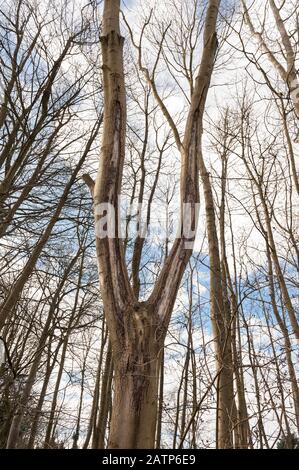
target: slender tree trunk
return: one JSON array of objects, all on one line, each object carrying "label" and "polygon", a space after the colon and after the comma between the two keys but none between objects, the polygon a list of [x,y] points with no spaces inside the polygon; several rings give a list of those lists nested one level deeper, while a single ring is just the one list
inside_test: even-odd
[{"label": "slender tree trunk", "polygon": [[59,302],[59,297],[62,289],[72,268],[75,264],[81,252],[81,248],[80,247],[76,255],[71,261],[67,267],[61,280],[56,290],[49,308],[48,316],[40,337],[36,354],[33,360],[27,380],[22,394],[19,400],[19,405],[17,409],[10,428],[7,444],[7,448],[12,448],[17,447],[18,442],[19,432],[22,422],[27,402],[30,396],[40,364],[45,345],[49,335],[49,329],[52,322],[55,311]]},{"label": "slender tree trunk", "polygon": [[101,377],[102,370],[103,364],[103,359],[104,351],[106,343],[108,336],[108,332],[105,326],[105,320],[103,316],[102,327],[101,344],[99,360],[97,371],[95,384],[94,388],[92,405],[87,433],[83,447],[84,449],[87,448],[92,435],[94,436],[96,432],[97,424],[98,411],[100,391]]},{"label": "slender tree trunk", "polygon": [[43,405],[47,390],[51,375],[52,372],[56,363],[57,358],[62,342],[57,346],[51,363],[50,364],[51,356],[51,352],[49,349],[49,354],[47,364],[46,372],[39,398],[37,406],[32,423],[28,444],[28,448],[33,449],[38,430],[38,426],[42,410]]},{"label": "slender tree trunk", "polygon": [[60,384],[63,372],[64,365],[67,351],[68,341],[69,339],[67,334],[66,336],[63,345],[62,353],[59,362],[59,367],[56,379],[56,383],[55,385],[49,417],[44,443],[44,448],[52,448],[52,431],[54,423],[58,396]]},{"label": "slender tree trunk", "polygon": [[157,422],[156,441],[156,448],[160,450],[161,444],[161,439],[162,423],[163,409],[164,387],[164,348],[161,352],[161,361],[160,365],[159,382],[159,396],[158,411]]},{"label": "slender tree trunk", "polygon": [[261,449],[264,448],[264,443],[267,449],[269,445],[264,426],[263,419],[260,388],[258,373],[257,368],[258,370],[258,363],[256,359],[256,356],[254,348],[253,340],[250,333],[248,324],[243,317],[246,330],[248,342],[248,353],[251,366],[254,383],[257,409],[257,421],[259,440]]},{"label": "slender tree trunk", "polygon": [[75,432],[73,438],[73,444],[72,448],[74,449],[78,449],[78,442],[80,435],[80,426],[81,418],[83,403],[84,389],[85,369],[86,366],[87,354],[84,359],[82,368],[81,377],[80,397],[79,402],[78,414]]},{"label": "slender tree trunk", "polygon": [[100,406],[98,415],[98,419],[94,431],[92,445],[93,448],[101,449],[105,449],[105,436],[108,416],[109,406],[109,402],[112,391],[113,364],[111,343],[109,342],[105,361],[105,365],[102,378],[101,389]]},{"label": "slender tree trunk", "polygon": [[295,416],[298,433],[299,433],[299,394],[298,383],[294,366],[291,353],[292,347],[290,339],[288,330],[285,324],[283,319],[280,314],[278,309],[276,300],[274,284],[273,275],[272,261],[269,248],[267,243],[266,247],[267,251],[268,267],[268,274],[270,295],[271,303],[274,315],[277,321],[281,331],[283,335],[284,340],[285,352],[287,361],[289,376],[291,383],[293,403],[294,403]]},{"label": "slender tree trunk", "polygon": [[[210,270],[210,298],[211,319],[215,341],[215,345],[217,366],[217,370],[221,370],[217,382],[217,412],[216,417],[217,421],[216,444],[217,448],[233,448],[233,412],[235,405],[233,391],[233,373],[231,339],[231,315],[226,283],[227,282],[225,268],[225,235],[224,231],[225,213],[225,178],[222,179],[222,201],[220,209],[220,248],[219,245],[217,231],[215,208],[209,173],[207,171],[201,152],[199,152],[199,167],[204,189],[205,204]],[[223,161],[223,170],[225,173],[226,161]]]}]

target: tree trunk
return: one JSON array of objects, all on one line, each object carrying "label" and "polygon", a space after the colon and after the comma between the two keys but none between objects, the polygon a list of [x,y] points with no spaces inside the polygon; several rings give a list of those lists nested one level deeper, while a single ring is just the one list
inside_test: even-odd
[{"label": "tree trunk", "polygon": [[[96,181],[92,192],[94,203],[96,230],[96,244],[100,283],[106,319],[112,346],[113,361],[115,369],[114,382],[114,393],[109,441],[108,446],[112,448],[153,448],[155,441],[159,363],[160,352],[163,345],[175,300],[186,265],[191,256],[197,223],[196,217],[199,199],[198,176],[198,153],[201,146],[202,120],[217,48],[216,28],[219,0],[210,0],[207,10],[204,32],[204,48],[198,76],[196,79],[182,143],[174,124],[158,96],[158,103],[176,135],[176,140],[182,157],[181,176],[181,224],[187,217],[184,213],[184,203],[188,203],[190,211],[188,214],[189,232],[185,233],[182,226],[179,234],[160,273],[152,294],[146,302],[140,302],[137,295],[139,290],[137,283],[134,290],[130,285],[124,253],[124,246],[119,231],[118,199],[120,194],[125,153],[126,125],[126,94],[123,61],[123,39],[120,34],[119,20],[120,0],[104,0],[102,48],[104,95],[104,120],[101,159]],[[107,228],[107,233],[99,233],[105,210],[108,217],[103,226]],[[155,89],[154,82],[150,80],[151,88]],[[107,214],[113,206],[114,213]]]},{"label": "tree trunk", "polygon": [[161,444],[161,437],[162,425],[163,407],[164,385],[164,348],[161,352],[160,366],[159,385],[159,397],[158,410],[157,421],[156,442],[156,448],[160,450]]},{"label": "tree trunk", "polygon": [[96,431],[97,425],[97,420],[100,390],[101,376],[102,369],[103,363],[103,358],[106,342],[108,338],[108,333],[107,329],[105,325],[105,320],[103,316],[102,326],[101,343],[99,359],[96,376],[96,379],[93,394],[93,398],[88,427],[86,436],[83,448],[88,448],[89,443],[92,435],[94,440],[94,435]]},{"label": "tree trunk", "polygon": [[109,440],[109,448],[154,448],[158,395],[159,352],[158,343],[155,337],[156,329],[150,315],[134,312],[138,320],[126,332],[130,339],[115,361],[114,390],[111,425]]},{"label": "tree trunk", "polygon": [[100,408],[99,410],[98,419],[95,427],[93,436],[92,447],[98,449],[105,449],[105,435],[107,423],[109,408],[109,401],[111,393],[112,380],[113,374],[113,367],[112,352],[111,343],[109,343],[106,355],[105,366],[101,386]]}]

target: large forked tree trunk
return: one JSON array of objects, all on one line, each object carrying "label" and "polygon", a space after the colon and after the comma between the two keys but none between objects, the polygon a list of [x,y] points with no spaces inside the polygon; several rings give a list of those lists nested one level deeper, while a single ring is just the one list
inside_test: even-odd
[{"label": "large forked tree trunk", "polygon": [[[119,23],[120,0],[104,0],[102,49],[104,92],[104,113],[103,142],[100,166],[95,184],[91,189],[93,194],[96,226],[96,243],[100,282],[106,318],[112,347],[114,368],[114,392],[110,432],[108,448],[154,448],[157,409],[158,379],[160,356],[176,296],[184,270],[192,252],[196,227],[196,213],[199,200],[198,181],[198,155],[201,145],[202,119],[216,52],[216,22],[220,0],[210,0],[207,10],[202,61],[194,88],[184,136],[182,142],[164,105],[163,111],[175,134],[182,158],[181,175],[181,221],[184,217],[184,203],[188,203],[188,225],[193,232],[192,236],[181,229],[166,260],[150,298],[145,302],[140,302],[130,284],[125,262],[123,245],[118,229],[118,197],[120,193],[125,150],[126,114],[126,105],[123,60],[123,39],[120,34]],[[108,203],[114,208],[113,222],[114,236],[109,230],[109,216],[106,222],[107,237],[97,232],[106,214],[104,204]]]}]

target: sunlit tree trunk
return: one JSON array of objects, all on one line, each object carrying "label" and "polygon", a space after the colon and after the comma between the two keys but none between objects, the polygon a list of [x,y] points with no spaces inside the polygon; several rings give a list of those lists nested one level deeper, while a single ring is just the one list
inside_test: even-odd
[{"label": "sunlit tree trunk", "polygon": [[[191,255],[194,238],[181,233],[175,241],[150,297],[146,302],[139,302],[136,296],[137,287],[133,290],[130,284],[124,258],[124,248],[118,232],[118,197],[120,193],[125,151],[126,123],[126,93],[124,79],[123,56],[123,39],[120,34],[119,23],[120,0],[104,1],[102,48],[104,91],[104,118],[102,152],[100,167],[93,191],[96,225],[101,221],[100,205],[109,202],[116,210],[115,219],[115,237],[97,237],[96,241],[100,280],[106,318],[112,346],[114,369],[114,391],[110,433],[108,447],[113,448],[153,448],[155,441],[158,387],[158,378],[160,366],[160,351],[163,345],[174,302],[185,267]],[[214,61],[217,43],[215,30],[219,4],[218,0],[210,0],[207,10],[204,37],[204,51],[192,98],[183,141],[177,139],[182,157],[181,180],[181,206],[183,215],[183,204],[188,202],[191,207],[190,219],[192,230],[196,228],[196,207],[199,199],[198,184],[198,156],[201,145],[202,119]]]}]

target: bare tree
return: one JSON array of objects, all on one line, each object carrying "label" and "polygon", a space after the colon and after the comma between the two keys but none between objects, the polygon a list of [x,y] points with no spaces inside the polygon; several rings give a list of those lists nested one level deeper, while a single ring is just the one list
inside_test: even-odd
[{"label": "bare tree", "polygon": [[[185,247],[186,239],[182,231],[174,243],[149,300],[145,302],[138,302],[130,285],[125,263],[122,243],[118,229],[118,217],[116,213],[116,238],[97,238],[97,255],[99,259],[101,288],[114,358],[115,372],[114,383],[115,387],[109,443],[109,447],[153,447],[156,427],[156,402],[160,352],[163,344],[178,287],[187,262],[192,250]],[[122,45],[124,41],[120,35],[119,20],[119,0],[104,2],[102,47],[104,87],[104,121],[101,165],[95,184],[93,196],[95,207],[108,202],[117,210],[125,152],[126,111]],[[191,204],[191,223],[195,228],[196,206],[198,195],[197,156],[201,149],[202,119],[205,102],[211,77],[217,44],[215,32],[219,1],[209,1],[205,23],[203,56],[193,92],[183,142],[179,137],[168,112],[163,108],[174,133],[182,156],[181,191],[181,207],[185,203]],[[96,208],[95,212],[96,222],[101,220]]]}]

